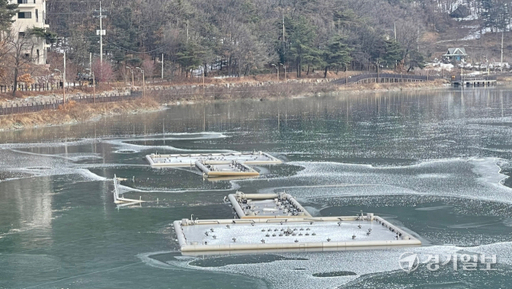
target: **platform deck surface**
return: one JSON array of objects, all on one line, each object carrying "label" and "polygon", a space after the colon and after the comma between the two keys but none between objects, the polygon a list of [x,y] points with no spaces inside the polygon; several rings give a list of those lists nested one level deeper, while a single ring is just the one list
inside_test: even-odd
[{"label": "platform deck surface", "polygon": [[297,208],[290,203],[284,204],[279,203],[279,205],[273,200],[251,200],[244,204],[239,204],[247,216],[252,215],[249,213],[256,212],[257,217],[267,217],[284,216],[293,215],[297,213]]},{"label": "platform deck surface", "polygon": [[155,154],[147,155],[146,157],[152,166],[167,166],[171,167],[173,166],[177,167],[182,166],[193,166],[197,161],[206,162],[213,164],[228,164],[234,161],[237,161],[249,165],[264,165],[281,164],[282,161],[264,152],[254,152],[250,153],[233,153],[211,154],[171,154],[165,155]]},{"label": "platform deck surface", "polygon": [[[238,224],[224,225],[214,225],[210,224],[186,226],[182,227],[188,245],[196,243],[199,245],[211,245],[240,244],[262,244],[263,239],[266,244],[277,243],[297,243],[294,241],[311,243],[314,242],[327,242],[327,238],[332,242],[390,241],[397,240],[396,233],[374,221],[343,221],[339,226],[337,222],[331,221],[325,222],[307,222],[279,223],[255,223],[254,226],[249,223]],[[289,229],[294,233],[287,236],[284,232]],[[371,233],[367,235],[368,229],[371,229]],[[355,235],[355,240],[351,237]],[[232,240],[236,237],[236,242]]]}]

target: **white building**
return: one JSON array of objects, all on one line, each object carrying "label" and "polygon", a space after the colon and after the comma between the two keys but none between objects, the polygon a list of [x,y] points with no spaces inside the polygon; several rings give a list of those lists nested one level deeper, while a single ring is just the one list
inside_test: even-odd
[{"label": "white building", "polygon": [[[46,22],[46,0],[8,0],[12,4],[18,4],[18,13],[14,18],[15,22],[11,25],[13,30],[20,35],[24,35],[28,29],[35,28],[47,28],[50,26]],[[38,38],[34,38],[34,45],[31,51],[27,51],[27,56],[32,57],[34,64],[46,64],[47,54],[47,50],[49,46],[44,39]]]}]

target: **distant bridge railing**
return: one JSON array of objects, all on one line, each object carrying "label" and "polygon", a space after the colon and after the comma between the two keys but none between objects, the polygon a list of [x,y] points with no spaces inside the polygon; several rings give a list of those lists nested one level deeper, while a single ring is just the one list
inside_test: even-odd
[{"label": "distant bridge railing", "polygon": [[434,80],[440,78],[437,76],[415,75],[406,74],[386,73],[366,73],[364,74],[360,74],[352,76],[342,79],[336,79],[333,83],[342,85],[347,84],[363,82],[380,82],[384,83],[403,82],[427,81]]},{"label": "distant bridge railing", "polygon": [[464,76],[458,75],[454,77],[452,77],[452,81],[456,81],[460,82],[462,78],[462,81],[495,81],[497,80],[497,76],[495,75],[487,75],[469,76]]}]

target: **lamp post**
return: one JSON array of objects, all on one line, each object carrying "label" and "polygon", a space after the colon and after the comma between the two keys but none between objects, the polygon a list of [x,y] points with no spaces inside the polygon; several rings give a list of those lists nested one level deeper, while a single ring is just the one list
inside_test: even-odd
[{"label": "lamp post", "polygon": [[[65,95],[65,80],[63,80],[62,85],[63,83],[62,89],[63,87],[63,103],[64,105],[66,100]],[[62,75],[63,75],[61,70],[57,69],[54,69],[54,71],[58,71],[60,74],[60,75],[62,79]]]},{"label": "lamp post", "polygon": [[284,69],[284,79],[286,82],[286,68],[284,64],[280,63],[281,67],[282,65]]},{"label": "lamp post", "polygon": [[[91,69],[87,69],[85,70],[89,70],[89,75],[91,80],[92,80],[93,96],[93,103],[95,103],[95,80],[94,71]],[[89,80],[89,84],[90,86],[90,82]]]},{"label": "lamp post", "polygon": [[144,70],[139,67],[136,67],[137,69],[141,71],[143,79],[142,78],[143,90],[143,98],[145,98],[145,81]]},{"label": "lamp post", "polygon": [[96,95],[95,87],[96,89],[95,77],[94,70],[91,69],[92,78],[93,92],[93,103],[95,103],[95,93]]},{"label": "lamp post", "polygon": [[461,63],[461,74],[460,72],[461,76],[461,82],[462,88],[463,90],[465,83],[464,85],[463,74],[463,67]]},{"label": "lamp post", "polygon": [[276,69],[276,76],[278,82],[279,80],[279,67],[274,64],[270,64]]},{"label": "lamp post", "polygon": [[487,74],[489,77],[490,72],[489,67],[489,62],[487,57],[485,57],[486,61],[486,66]]},{"label": "lamp post", "polygon": [[96,84],[95,83],[95,79],[94,70],[92,64],[92,53],[90,53],[90,75],[92,79],[93,93],[93,103],[95,103],[95,88]]},{"label": "lamp post", "polygon": [[127,66],[125,67],[130,70],[132,78],[131,76],[131,81],[132,79],[131,83],[132,88],[133,90],[134,82],[134,76],[133,69]]}]

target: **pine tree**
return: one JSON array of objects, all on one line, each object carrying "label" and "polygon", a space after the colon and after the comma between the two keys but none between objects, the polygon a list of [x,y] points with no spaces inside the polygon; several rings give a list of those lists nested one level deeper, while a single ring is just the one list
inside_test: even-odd
[{"label": "pine tree", "polygon": [[338,68],[336,69],[343,68],[345,69],[352,59],[350,55],[352,49],[349,48],[345,42],[345,39],[340,35],[334,35],[331,39],[329,44],[324,51],[323,55],[324,61],[324,78],[328,77],[327,76],[328,69]]},{"label": "pine tree", "polygon": [[383,57],[382,56],[382,60],[381,64],[387,67],[397,68],[396,67],[397,63],[401,61],[402,59],[403,54],[403,50],[398,42],[397,42],[393,40],[386,40],[385,43],[385,53]]},{"label": "pine tree", "polygon": [[13,17],[16,15],[18,6],[17,4],[9,4],[8,0],[0,0],[0,30],[4,31],[10,28],[11,25],[14,21]]},{"label": "pine tree", "polygon": [[201,58],[204,53],[201,49],[201,47],[195,43],[191,42],[184,45],[176,55],[177,57],[177,61],[185,72],[187,79],[189,71],[193,69],[197,69],[202,63],[202,58]]},{"label": "pine tree", "polygon": [[318,61],[319,52],[316,48],[312,46],[315,33],[312,27],[307,20],[307,19],[301,16],[296,19],[288,19],[287,31],[289,31],[289,48],[287,53],[290,57],[286,57],[296,63],[295,64],[297,69],[297,77],[301,77],[302,66],[305,64],[313,64]]},{"label": "pine tree", "polygon": [[411,72],[409,71],[414,70],[415,67],[422,69],[425,67],[425,58],[423,54],[416,50],[414,50],[410,52],[409,67],[407,71],[407,72]]}]

